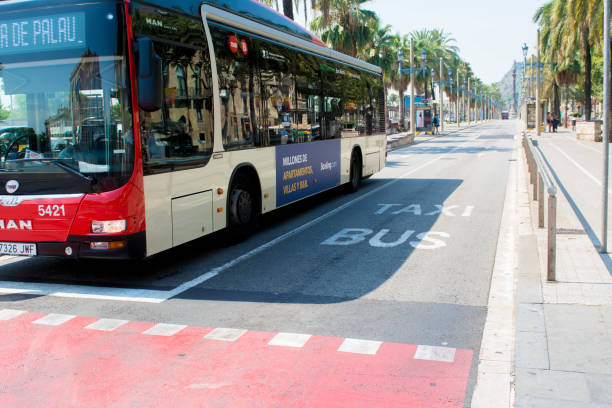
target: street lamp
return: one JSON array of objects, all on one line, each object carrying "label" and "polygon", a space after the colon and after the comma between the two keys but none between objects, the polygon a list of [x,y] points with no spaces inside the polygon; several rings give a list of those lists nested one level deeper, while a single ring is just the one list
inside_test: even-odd
[{"label": "street lamp", "polygon": [[432,93],[431,100],[432,101],[431,103],[433,110],[433,115],[435,118],[436,114],[436,108],[434,102],[433,102],[435,98],[434,81],[434,79],[435,69],[433,68],[430,69],[431,75],[431,89]]},{"label": "street lamp", "polygon": [[452,68],[448,67],[447,70],[449,86],[449,122],[450,120],[450,116],[452,113],[452,106],[451,101],[452,103],[453,83]]},{"label": "street lamp", "polygon": [[423,77],[425,80],[425,68],[426,56],[426,52],[424,48],[423,48],[420,54],[421,56],[422,67]]},{"label": "street lamp", "polygon": [[[527,57],[529,48],[525,42],[522,47],[522,51],[524,58],[523,83],[522,85],[523,91],[523,102],[526,106],[527,103],[526,86],[529,86],[526,82],[526,70],[527,66],[526,57]],[[525,125],[527,128],[527,109],[525,109]]]}]

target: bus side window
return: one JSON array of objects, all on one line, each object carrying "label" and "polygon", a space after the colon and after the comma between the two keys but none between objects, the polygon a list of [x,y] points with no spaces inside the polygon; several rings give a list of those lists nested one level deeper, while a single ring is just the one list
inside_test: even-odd
[{"label": "bus side window", "polygon": [[294,124],[296,136],[296,142],[307,142],[321,139],[321,86],[319,69],[315,58],[306,54],[296,54],[295,64],[296,100],[294,119]]},{"label": "bus side window", "polygon": [[258,122],[258,104],[261,99],[259,93],[260,87],[256,61],[257,47],[256,40],[249,36],[227,30],[211,25],[210,29],[215,51],[219,81],[221,104],[221,124],[223,145],[225,150],[238,150],[261,145]]},{"label": "bus side window", "polygon": [[261,50],[258,59],[261,78],[262,110],[263,138],[268,145],[274,146],[295,143],[299,141],[296,112],[296,81],[295,68],[297,53],[285,47],[261,40],[259,42]]},{"label": "bus side window", "polygon": [[162,108],[154,112],[145,112],[141,110],[141,118],[143,157],[146,174],[202,166],[208,162],[212,153],[213,139],[212,88],[209,55],[206,49],[185,48],[160,41],[155,41],[155,52],[162,58],[163,70],[163,101]]}]

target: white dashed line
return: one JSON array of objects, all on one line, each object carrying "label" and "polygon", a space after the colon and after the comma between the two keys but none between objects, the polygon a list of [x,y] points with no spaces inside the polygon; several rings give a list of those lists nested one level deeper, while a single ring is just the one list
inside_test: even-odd
[{"label": "white dashed line", "polygon": [[211,340],[229,341],[231,342],[236,340],[240,337],[247,332],[247,330],[227,328],[216,328],[206,335],[204,338]]},{"label": "white dashed line", "polygon": [[112,331],[122,326],[128,322],[127,320],[111,319],[101,319],[85,327],[87,329],[105,331]]},{"label": "white dashed line", "polygon": [[167,336],[171,336],[179,332],[188,326],[184,325],[180,325],[170,324],[159,323],[142,333],[148,335]]},{"label": "white dashed line", "polygon": [[54,314],[52,313],[32,322],[35,324],[45,325],[52,326],[58,326],[74,318],[74,315],[58,314]]},{"label": "white dashed line", "polygon": [[420,360],[425,360],[451,363],[455,361],[454,360],[456,349],[454,348],[431,346],[419,345],[415,354],[414,358]]},{"label": "white dashed line", "polygon": [[0,320],[4,320],[4,321],[12,319],[26,313],[25,311],[9,309],[2,309],[4,310],[0,310]]},{"label": "white dashed line", "polygon": [[346,338],[342,344],[339,348],[338,351],[342,352],[362,354],[375,355],[383,342],[377,341],[362,340]]},{"label": "white dashed line", "polygon": [[277,346],[282,346],[299,348],[303,347],[308,341],[311,337],[311,335],[304,334],[286,333],[279,333],[267,344]]}]

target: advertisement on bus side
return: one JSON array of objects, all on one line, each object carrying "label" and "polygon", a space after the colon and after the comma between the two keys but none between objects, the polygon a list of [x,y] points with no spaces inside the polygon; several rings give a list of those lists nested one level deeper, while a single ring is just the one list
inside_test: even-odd
[{"label": "advertisement on bus side", "polygon": [[340,140],[330,140],[311,143],[283,145],[276,147],[276,195],[277,206],[284,205],[336,186],[340,184]]}]

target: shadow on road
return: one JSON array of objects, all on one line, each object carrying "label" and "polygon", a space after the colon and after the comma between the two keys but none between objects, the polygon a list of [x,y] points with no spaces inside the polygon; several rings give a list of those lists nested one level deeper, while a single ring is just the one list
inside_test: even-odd
[{"label": "shadow on road", "polygon": [[[358,298],[374,290],[392,278],[415,252],[432,255],[446,244],[447,234],[443,231],[431,231],[441,214],[440,207],[461,184],[462,180],[444,179],[375,179],[366,181],[358,194],[346,195],[338,188],[280,209],[263,217],[260,230],[247,241],[228,247],[217,233],[170,250],[144,261],[78,261],[42,258],[28,259],[0,267],[0,280],[7,281],[164,290],[169,290],[236,259],[240,256],[315,218],[320,217],[353,200],[359,201],[273,246],[235,265],[201,285],[177,296],[183,298],[254,302],[309,303],[334,303]],[[415,279],[424,279],[421,269],[412,270]],[[388,184],[381,192],[375,190]],[[14,300],[22,300],[19,294]]]}]

